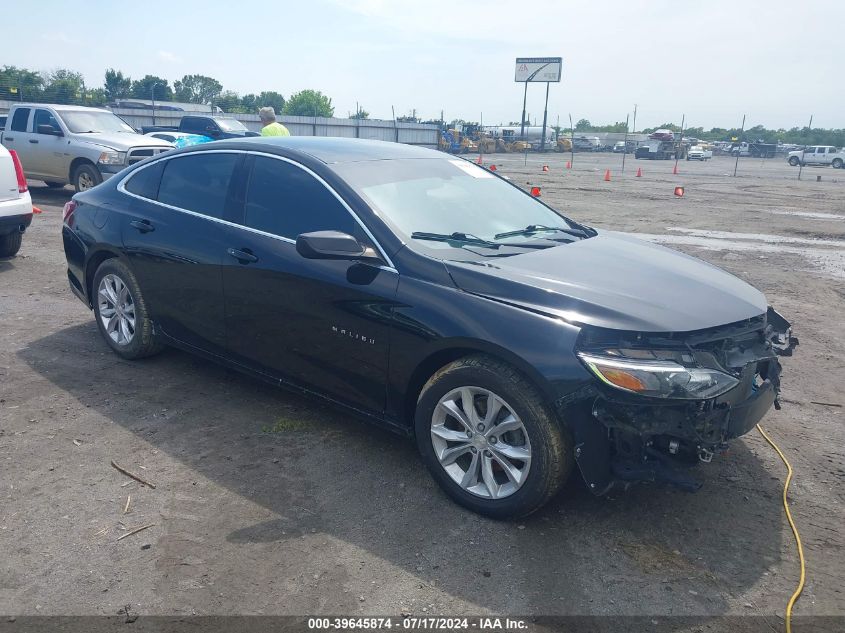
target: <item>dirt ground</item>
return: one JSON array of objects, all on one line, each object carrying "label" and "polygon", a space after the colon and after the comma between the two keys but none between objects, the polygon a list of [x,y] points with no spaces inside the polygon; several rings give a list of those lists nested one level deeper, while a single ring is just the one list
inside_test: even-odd
[{"label": "dirt ground", "polygon": [[[0,613],[18,615],[114,615],[126,607],[139,614],[491,614],[757,615],[780,631],[784,606],[796,583],[799,569],[795,546],[779,501],[786,468],[755,431],[697,472],[705,486],[695,495],[653,484],[595,499],[576,476],[544,510],[521,522],[494,522],[451,504],[430,479],[409,442],[346,417],[344,413],[257,382],[184,353],[172,350],[142,362],[121,361],[102,343],[91,315],[68,289],[60,235],[61,207],[71,194],[32,183],[33,200],[44,212],[35,216],[19,256],[0,262]],[[757,286],[793,324],[802,344],[784,363],[782,410],[769,412],[762,423],[790,458],[796,472],[790,498],[807,556],[807,584],[795,614],[844,616],[845,434],[845,171],[807,167],[800,182],[783,160],[742,159],[735,179],[732,158],[678,164],[628,159],[622,176],[620,155],[575,155],[574,169],[565,169],[568,154],[484,156],[517,184],[541,186],[543,200],[591,226],[638,233],[708,260]],[[157,485],[146,489],[111,468],[112,459]],[[155,526],[118,541],[127,530],[148,524]],[[686,187],[683,199],[672,195],[676,184]]]}]

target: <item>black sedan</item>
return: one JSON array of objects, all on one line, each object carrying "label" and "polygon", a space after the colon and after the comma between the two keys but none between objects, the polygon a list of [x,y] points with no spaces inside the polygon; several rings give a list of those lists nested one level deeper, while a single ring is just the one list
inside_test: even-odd
[{"label": "black sedan", "polygon": [[173,151],[140,163],[67,203],[64,212],[63,238],[71,290],[92,310],[105,342],[122,358],[135,359],[154,354],[165,345],[176,346],[282,386],[322,397],[385,427],[414,438],[432,475],[454,500],[478,512],[498,517],[524,515],[539,508],[559,490],[576,464],[594,494],[635,481],[666,481],[690,489],[698,486],[686,467],[724,450],[726,441],[746,433],[777,400],[781,368],[776,354],[792,351],[789,324],[768,306],[763,294],[727,273],[691,257],[617,233],[596,230],[565,217],[497,175],[471,163],[430,150],[391,143],[325,138],[261,138],[217,142]]}]

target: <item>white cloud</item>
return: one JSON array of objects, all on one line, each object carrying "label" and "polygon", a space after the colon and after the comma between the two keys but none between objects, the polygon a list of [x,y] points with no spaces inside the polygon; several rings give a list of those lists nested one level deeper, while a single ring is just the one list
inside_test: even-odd
[{"label": "white cloud", "polygon": [[159,50],[157,54],[158,59],[165,62],[176,63],[183,60],[178,56],[172,52],[163,50]]}]

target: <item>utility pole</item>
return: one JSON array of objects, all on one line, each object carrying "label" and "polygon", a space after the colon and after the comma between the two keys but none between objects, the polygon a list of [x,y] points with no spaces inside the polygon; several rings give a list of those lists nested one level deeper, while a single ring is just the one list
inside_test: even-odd
[{"label": "utility pole", "polygon": [[633,116],[632,133],[636,133],[636,126],[637,108],[637,104],[634,104]]},{"label": "utility pole", "polygon": [[571,153],[570,168],[574,165],[574,130],[573,126],[571,113],[569,113],[570,131],[571,134],[570,139],[570,149]]},{"label": "utility pole", "polygon": [[[741,147],[737,149],[735,167],[733,174],[735,178],[737,172],[738,164],[741,152]],[[742,137],[744,130],[744,126],[746,118],[746,115],[743,115],[743,118],[740,132],[738,140],[741,144],[742,141]],[[800,169],[799,171],[799,178],[800,176]]]},{"label": "utility pole", "polygon": [[[682,148],[683,146],[683,135],[685,120],[685,115],[682,115],[682,120],[680,132],[680,140],[679,144],[676,148]],[[679,153],[681,152],[677,149],[675,151],[675,167],[674,171],[677,172],[677,168],[679,157]]]},{"label": "utility pole", "polygon": [[621,173],[624,174],[625,164],[627,152],[628,127],[629,115],[626,113],[626,129],[624,143],[622,165]]},{"label": "utility pole", "polygon": [[[798,180],[801,180],[801,176],[804,163],[805,154],[806,148],[806,144],[802,150],[802,154],[801,161],[799,167]],[[808,126],[808,130],[811,134],[812,127],[813,115],[811,115]]]}]

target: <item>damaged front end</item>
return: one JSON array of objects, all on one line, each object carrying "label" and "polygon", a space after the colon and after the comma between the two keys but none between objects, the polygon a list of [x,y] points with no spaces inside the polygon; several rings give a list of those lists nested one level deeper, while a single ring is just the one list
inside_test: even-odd
[{"label": "damaged front end", "polygon": [[595,494],[603,494],[614,486],[641,481],[663,481],[694,491],[701,486],[689,473],[687,468],[699,462],[709,462],[715,454],[726,449],[728,441],[747,433],[773,405],[778,408],[781,368],[777,356],[790,355],[798,341],[792,336],[790,324],[770,307],[765,315],[719,327],[687,333],[639,333],[585,327],[579,340],[578,356],[596,378],[590,386],[559,403],[572,426],[577,463],[589,487]]}]

